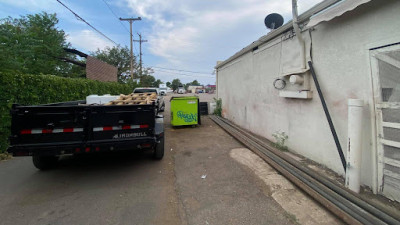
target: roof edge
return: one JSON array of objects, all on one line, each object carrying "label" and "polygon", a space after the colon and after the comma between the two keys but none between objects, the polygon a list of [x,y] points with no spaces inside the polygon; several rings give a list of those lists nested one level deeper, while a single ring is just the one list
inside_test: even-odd
[{"label": "roof edge", "polygon": [[[292,19],[285,24],[277,29],[272,31],[266,35],[265,35],[260,38],[233,55],[226,60],[220,63],[213,68],[218,69],[226,65],[232,61],[249,52],[255,47],[260,45],[266,43],[271,40],[285,32],[293,28]],[[299,23],[302,23],[309,19],[309,18],[315,14],[320,12],[333,5],[343,0],[326,0],[324,1],[319,3],[314,6],[300,15],[299,15],[298,19]]]}]

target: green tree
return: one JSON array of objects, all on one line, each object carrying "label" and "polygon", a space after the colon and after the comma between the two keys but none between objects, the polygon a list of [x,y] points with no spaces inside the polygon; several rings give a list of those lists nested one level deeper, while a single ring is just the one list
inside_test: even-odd
[{"label": "green tree", "polygon": [[166,82],[166,86],[170,88],[171,88],[171,82]]},{"label": "green tree", "polygon": [[[123,47],[119,46],[107,47],[103,50],[98,49],[94,52],[91,52],[91,55],[111,65],[115,66],[118,70],[117,74],[119,83],[120,82],[125,83],[130,79],[130,52],[127,46]],[[134,55],[134,71],[137,71],[138,64],[136,62],[136,58]]]},{"label": "green tree", "polygon": [[138,84],[142,87],[153,87],[154,84],[156,80],[155,79],[152,75],[144,75],[140,78],[140,83]]},{"label": "green tree", "polygon": [[173,81],[172,79],[171,86],[171,87],[174,91],[178,89],[178,87],[182,85],[181,81],[178,79],[174,79]]},{"label": "green tree", "polygon": [[185,89],[187,90],[190,85],[192,85],[192,83],[186,83],[184,86]]},{"label": "green tree", "polygon": [[39,14],[23,16],[17,19],[11,17],[5,18],[0,20],[0,71],[14,71],[33,74],[51,74],[61,76],[74,76],[71,72],[81,73],[82,69],[76,69],[77,66],[61,61],[66,58],[75,60],[76,56],[65,52],[63,48],[67,48],[71,46],[66,40],[66,35],[63,30],[56,28],[58,21],[56,14],[50,14],[43,12]]},{"label": "green tree", "polygon": [[201,86],[201,84],[196,80],[193,81],[185,84],[185,89],[188,89],[189,86]]},{"label": "green tree", "polygon": [[153,84],[154,87],[159,87],[160,84],[164,84],[163,83],[160,79],[157,79]]},{"label": "green tree", "polygon": [[197,80],[193,80],[195,81],[191,82],[191,85],[196,86],[200,86],[201,85]]}]

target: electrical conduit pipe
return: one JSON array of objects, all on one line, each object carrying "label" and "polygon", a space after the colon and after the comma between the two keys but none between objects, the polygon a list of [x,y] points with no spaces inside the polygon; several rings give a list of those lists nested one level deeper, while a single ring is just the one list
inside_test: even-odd
[{"label": "electrical conduit pipe", "polygon": [[293,27],[295,32],[301,48],[300,53],[301,65],[301,69],[306,69],[305,49],[305,42],[301,34],[301,32],[298,23],[297,1],[298,0],[292,0],[292,12],[293,20],[292,18]]}]

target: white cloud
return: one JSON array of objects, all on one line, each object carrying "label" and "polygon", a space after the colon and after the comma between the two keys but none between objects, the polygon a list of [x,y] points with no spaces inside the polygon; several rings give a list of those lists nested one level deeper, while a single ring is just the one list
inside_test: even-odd
[{"label": "white cloud", "polygon": [[[202,64],[202,66],[207,66],[211,70],[214,65],[216,60],[222,60],[216,57],[228,57],[234,53],[252,42],[268,32],[263,25],[263,20],[267,14],[274,12],[279,13],[290,20],[291,10],[291,1],[261,0],[250,0],[246,1],[238,0],[225,1],[221,2],[208,0],[198,1],[172,0],[167,1],[163,0],[124,0],[131,9],[134,14],[151,21],[152,27],[148,36],[149,41],[148,48],[152,54],[161,57],[165,60],[162,64],[171,66],[181,67],[193,67],[194,63],[186,63],[192,60],[208,58],[208,65]],[[307,0],[307,4],[299,2],[300,12],[322,0]]]},{"label": "white cloud", "polygon": [[89,53],[89,51],[96,51],[99,47],[99,49],[103,49],[108,46],[109,47],[115,46],[114,45],[114,44],[108,40],[102,37],[98,34],[95,32],[91,30],[79,30],[81,31],[76,31],[67,33],[67,41],[71,43],[73,47],[77,48],[77,49],[86,53]]}]

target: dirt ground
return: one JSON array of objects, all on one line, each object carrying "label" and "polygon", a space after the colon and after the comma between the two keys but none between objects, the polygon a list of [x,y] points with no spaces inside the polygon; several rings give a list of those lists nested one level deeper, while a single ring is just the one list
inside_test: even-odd
[{"label": "dirt ground", "polygon": [[[197,127],[181,127],[173,128],[169,123],[169,114],[165,114],[167,151],[173,152],[175,165],[176,187],[180,204],[180,213],[183,224],[295,224],[296,220],[293,215],[289,214],[270,196],[265,194],[266,190],[262,188],[260,180],[247,168],[242,166],[229,156],[229,151],[243,146],[226,133],[206,116],[202,116],[202,124]],[[211,101],[215,95],[199,94],[200,101]]]},{"label": "dirt ground", "polygon": [[[283,223],[308,224],[342,224],[339,220],[292,184],[285,178],[272,168],[259,157],[230,136],[207,117],[202,116],[202,125],[196,128],[174,128],[167,124],[167,134],[171,133],[169,140],[176,152],[174,156],[177,189],[180,190],[180,198],[187,217],[189,214],[189,224],[200,224],[206,217],[206,224],[279,224]],[[199,93],[200,101],[212,101],[215,96]],[[198,177],[207,176],[203,180]],[[166,114],[166,124],[169,118]],[[197,177],[193,176],[197,172]],[[190,180],[190,184],[185,183]]]}]

